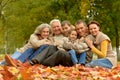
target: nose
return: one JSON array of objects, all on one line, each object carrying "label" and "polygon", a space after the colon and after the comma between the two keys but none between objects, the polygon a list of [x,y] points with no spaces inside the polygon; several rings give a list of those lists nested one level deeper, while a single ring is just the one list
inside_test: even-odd
[{"label": "nose", "polygon": [[91,32],[92,30],[92,32],[96,30],[92,29]]},{"label": "nose", "polygon": [[79,30],[80,34],[82,31],[80,28]]}]

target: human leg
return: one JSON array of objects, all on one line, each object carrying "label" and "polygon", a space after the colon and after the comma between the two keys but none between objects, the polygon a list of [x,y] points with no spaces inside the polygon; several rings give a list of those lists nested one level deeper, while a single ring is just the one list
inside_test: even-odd
[{"label": "human leg", "polygon": [[112,64],[107,58],[102,58],[104,59],[99,59],[91,61],[91,62],[86,64],[86,66],[95,67],[95,66],[99,66],[107,68],[110,68],[111,69],[113,65]]},{"label": "human leg", "polygon": [[35,50],[32,48],[28,48],[25,52],[20,55],[17,59],[18,60],[22,62],[25,62],[29,56],[33,54]]},{"label": "human leg", "polygon": [[43,61],[54,53],[58,50],[56,46],[52,45],[49,45],[48,47],[44,49],[41,53],[32,58],[33,59],[29,61],[34,61],[35,60],[39,62],[40,65],[42,62]]},{"label": "human leg", "polygon": [[47,45],[43,45],[39,47],[33,54],[28,57],[28,60],[32,60],[32,58],[36,56],[40,53],[46,48],[49,46]]},{"label": "human leg", "polygon": [[11,56],[13,59],[17,59],[22,53],[21,53],[17,51],[16,52],[11,55]]},{"label": "human leg", "polygon": [[[21,53],[17,51],[16,51],[10,56],[14,59],[16,59],[23,53]],[[0,64],[2,65],[6,64],[6,61],[4,59]]]},{"label": "human leg", "polygon": [[69,53],[65,51],[61,50],[56,51],[54,54],[53,54],[47,58],[41,63],[44,65],[53,67],[52,66],[64,65],[62,66],[72,66],[73,64]]},{"label": "human leg", "polygon": [[71,58],[71,59],[73,63],[74,64],[78,63],[78,60],[76,56],[75,50],[69,50],[68,53],[70,54]]},{"label": "human leg", "polygon": [[7,53],[5,56],[5,59],[7,63],[7,65],[16,67],[20,66],[18,67],[28,67],[32,65],[30,64],[26,61],[27,62],[23,63],[21,61],[11,58]]},{"label": "human leg", "polygon": [[81,52],[83,53],[77,54],[78,58],[78,63],[83,64],[85,64],[86,60],[86,52]]}]

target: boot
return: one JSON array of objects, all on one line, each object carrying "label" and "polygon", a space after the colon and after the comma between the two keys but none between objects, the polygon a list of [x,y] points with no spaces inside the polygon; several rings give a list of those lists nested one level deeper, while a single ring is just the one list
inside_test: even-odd
[{"label": "boot", "polygon": [[9,66],[20,67],[24,67],[33,66],[28,62],[30,61],[27,61],[23,63],[18,60],[11,58],[7,53],[5,56],[5,59],[7,63]]}]

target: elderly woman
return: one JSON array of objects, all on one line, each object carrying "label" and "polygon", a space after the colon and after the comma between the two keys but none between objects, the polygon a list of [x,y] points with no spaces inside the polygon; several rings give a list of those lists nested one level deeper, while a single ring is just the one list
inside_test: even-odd
[{"label": "elderly woman", "polygon": [[[53,42],[51,38],[50,37],[51,32],[52,34],[51,29],[50,25],[49,25],[45,23],[44,23],[40,25],[35,29],[35,30],[33,34],[31,35],[29,40],[27,44],[26,44],[21,48],[16,51],[11,57],[14,59],[16,59],[22,62],[25,62],[27,60],[33,59],[31,58],[38,54],[49,45],[52,44],[53,44]],[[9,59],[9,55],[6,55],[5,58],[8,64],[11,65],[15,66],[15,64],[11,62],[10,58],[11,59],[10,57]]]},{"label": "elderly woman", "polygon": [[116,60],[116,55],[113,53],[112,48],[111,41],[109,37],[105,34],[102,32],[101,32],[100,28],[100,24],[96,21],[91,21],[90,23],[89,21],[88,28],[91,35],[91,41],[90,39],[86,39],[86,41],[88,45],[91,49],[91,51],[95,53],[98,57],[98,59],[94,60],[87,64],[85,65],[88,66],[94,67],[97,66],[101,66],[107,68],[113,68],[111,67],[116,66],[117,58]]}]

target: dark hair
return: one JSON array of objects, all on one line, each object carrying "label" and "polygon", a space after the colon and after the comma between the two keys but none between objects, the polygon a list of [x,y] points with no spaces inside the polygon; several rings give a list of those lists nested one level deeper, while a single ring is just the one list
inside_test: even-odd
[{"label": "dark hair", "polygon": [[61,26],[65,26],[66,23],[68,26],[71,26],[71,24],[68,20],[64,20],[61,24]]},{"label": "dark hair", "polygon": [[100,22],[98,22],[94,20],[93,20],[89,22],[87,26],[89,30],[89,25],[92,24],[96,24],[99,28],[101,31],[101,27],[99,23]]}]

